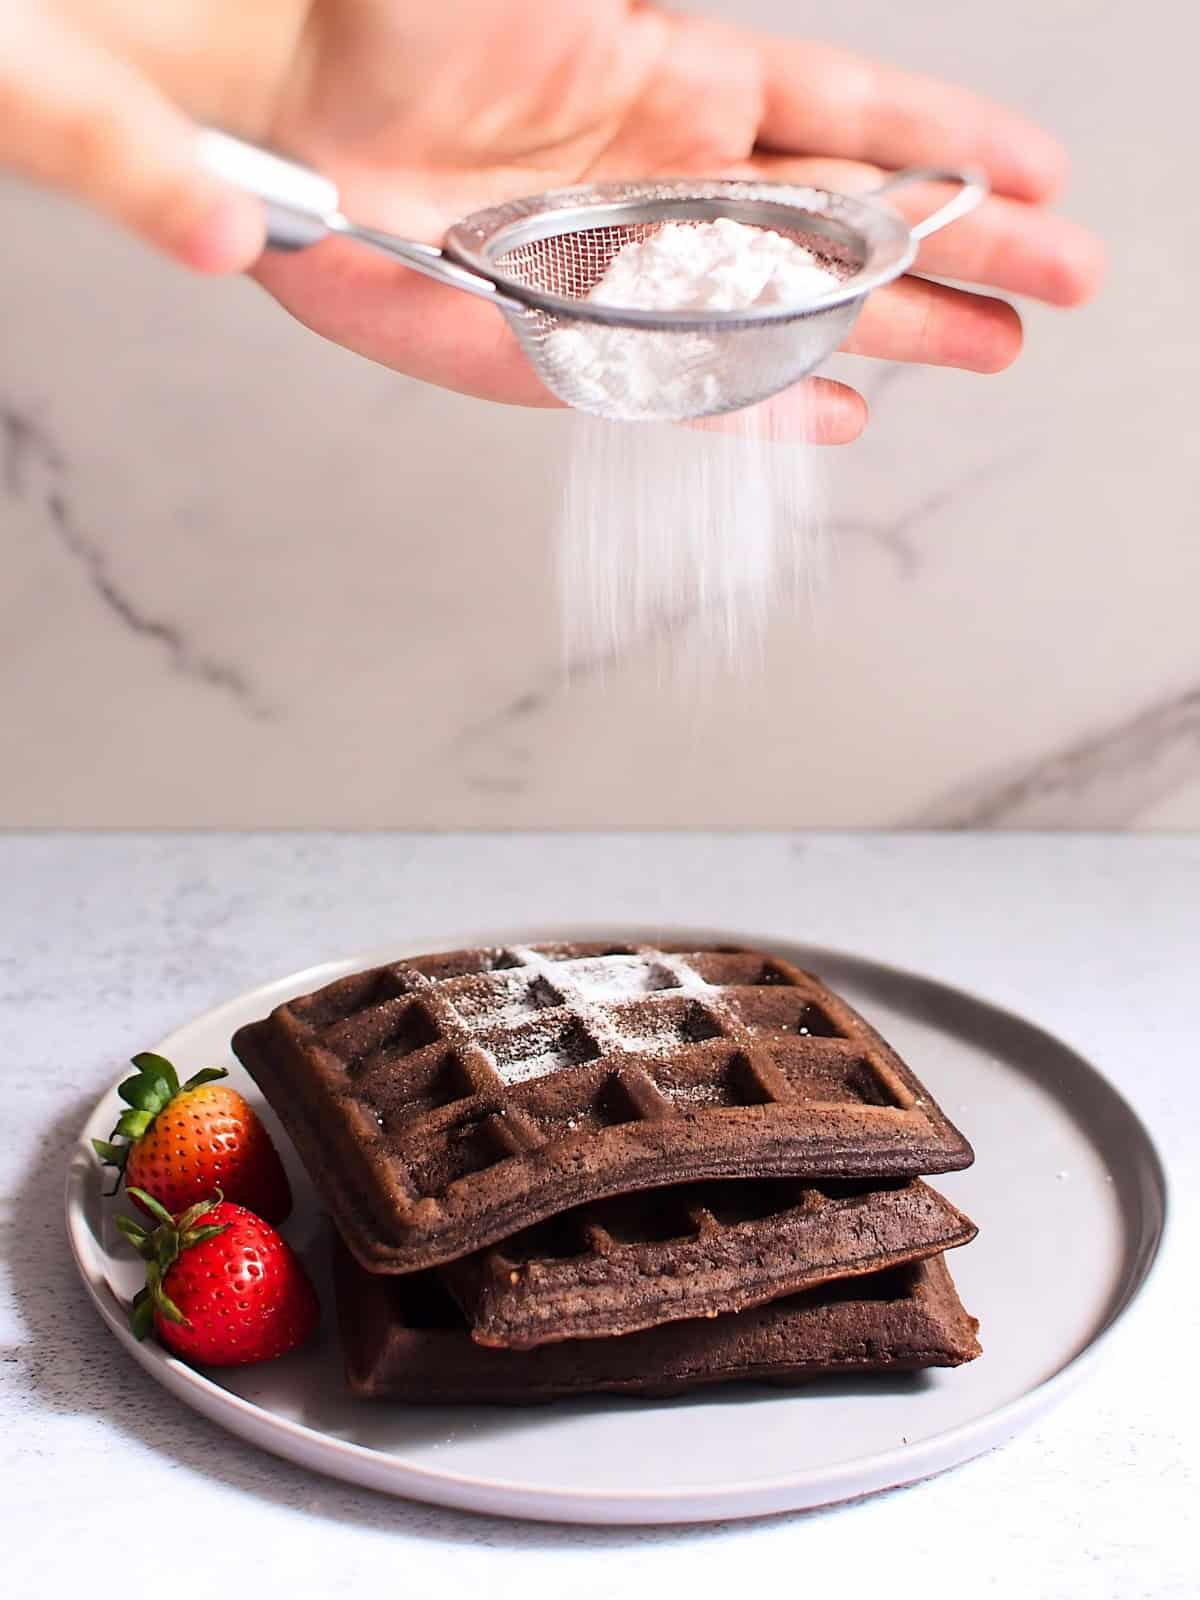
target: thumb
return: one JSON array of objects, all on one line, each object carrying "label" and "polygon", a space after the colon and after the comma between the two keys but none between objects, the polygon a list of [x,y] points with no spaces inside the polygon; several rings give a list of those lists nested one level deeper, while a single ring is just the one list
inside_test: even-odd
[{"label": "thumb", "polygon": [[134,68],[96,46],[56,20],[29,13],[0,24],[0,163],[31,179],[60,188],[104,214],[181,263],[201,272],[222,273],[246,270],[262,252],[265,236],[261,203],[209,174],[200,164],[196,127]]}]

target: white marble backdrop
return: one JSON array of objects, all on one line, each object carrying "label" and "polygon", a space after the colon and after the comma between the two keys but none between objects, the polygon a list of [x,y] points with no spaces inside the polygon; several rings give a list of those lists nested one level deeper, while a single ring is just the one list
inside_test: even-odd
[{"label": "white marble backdrop", "polygon": [[832,461],[834,560],[820,612],[780,608],[759,666],[663,680],[655,646],[563,676],[552,569],[554,477],[569,419],[496,409],[414,385],[317,341],[249,285],[194,282],[46,195],[5,187],[0,275],[0,725],[0,825],[534,825],[621,824],[1194,827],[1200,824],[1200,443],[1185,417],[1200,371],[1194,264],[1200,254],[1193,57],[1181,32],[1195,26],[1168,0],[1128,8],[1098,0],[1015,0],[1005,8],[875,0],[825,18],[814,6],[727,3],[715,9],[802,28],[963,79],[1027,108],[1066,138],[1077,165],[1066,208],[1104,232],[1113,251],[1110,286],[1095,307],[1069,316],[1031,311],[1025,358],[999,379],[848,363],[875,400],[870,436]]}]

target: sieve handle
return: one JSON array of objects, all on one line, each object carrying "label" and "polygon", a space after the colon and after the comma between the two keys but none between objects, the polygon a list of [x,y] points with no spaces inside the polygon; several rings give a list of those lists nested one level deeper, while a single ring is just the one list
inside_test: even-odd
[{"label": "sieve handle", "polygon": [[901,170],[875,189],[868,192],[867,198],[874,199],[888,195],[900,188],[917,183],[952,183],[959,186],[958,192],[947,202],[910,228],[913,237],[920,241],[975,209],[989,192],[989,184],[985,175],[978,170],[966,168],[915,167]]},{"label": "sieve handle", "polygon": [[200,161],[210,173],[264,201],[268,248],[297,251],[322,240],[330,231],[330,218],[338,214],[338,188],[332,181],[298,163],[214,129],[202,129],[197,137]]},{"label": "sieve handle", "polygon": [[264,203],[268,248],[284,251],[300,251],[333,234],[342,234],[381,251],[430,278],[481,297],[510,309],[522,309],[500,293],[490,280],[449,260],[438,247],[356,224],[340,214],[338,188],[333,181],[299,163],[215,129],[203,129],[198,136],[201,163],[214,175],[260,198]]}]

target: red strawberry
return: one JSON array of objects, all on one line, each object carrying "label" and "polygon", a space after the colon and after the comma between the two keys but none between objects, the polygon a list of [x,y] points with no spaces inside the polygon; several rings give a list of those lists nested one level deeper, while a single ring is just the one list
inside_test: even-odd
[{"label": "red strawberry", "polygon": [[[169,1212],[176,1215],[217,1189],[274,1224],[283,1221],[290,1212],[293,1197],[279,1156],[259,1117],[236,1091],[216,1082],[227,1075],[224,1068],[204,1068],[180,1086],[174,1066],[162,1056],[146,1052],[132,1058],[137,1074],[120,1084],[118,1093],[127,1104],[109,1141],[92,1140],[98,1156],[124,1176],[127,1188],[148,1191]],[[119,1137],[130,1142],[120,1144],[111,1142]]]},{"label": "red strawberry", "polygon": [[223,1201],[220,1195],[194,1205],[175,1218],[150,1195],[131,1189],[130,1194],[159,1224],[151,1233],[129,1217],[118,1217],[116,1226],[148,1262],[146,1284],[134,1299],[131,1321],[135,1335],[141,1340],[153,1325],[162,1343],[183,1358],[205,1365],[242,1365],[275,1359],[303,1343],[313,1332],[320,1314],[314,1289],[299,1259],[275,1229],[242,1206]]}]

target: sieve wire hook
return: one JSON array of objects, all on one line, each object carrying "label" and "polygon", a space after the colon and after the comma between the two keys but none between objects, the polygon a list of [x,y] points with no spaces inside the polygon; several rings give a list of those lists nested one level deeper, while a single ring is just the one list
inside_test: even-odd
[{"label": "sieve wire hook", "polygon": [[915,183],[951,183],[959,186],[958,193],[918,223],[911,225],[912,236],[920,241],[975,209],[990,191],[986,175],[975,169],[965,168],[915,167],[904,169],[878,186],[862,194],[861,198],[874,200]]}]

